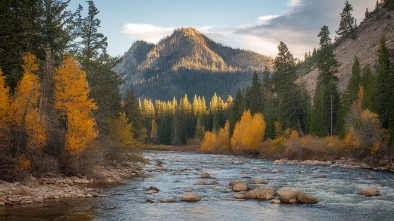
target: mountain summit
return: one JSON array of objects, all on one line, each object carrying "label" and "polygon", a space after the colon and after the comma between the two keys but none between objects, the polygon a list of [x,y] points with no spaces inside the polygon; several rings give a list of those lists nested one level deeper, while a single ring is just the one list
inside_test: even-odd
[{"label": "mountain summit", "polygon": [[[215,42],[193,28],[181,28],[175,30],[172,35],[164,38],[156,45],[141,41],[136,41],[124,55],[122,61],[113,70],[120,74],[124,74],[123,80],[126,82],[121,89],[122,93],[131,85],[135,85],[143,83],[147,78],[146,72],[159,71],[164,78],[166,74],[177,72],[183,70],[193,71],[193,73],[199,72],[222,73],[251,73],[254,71],[262,72],[266,67],[271,71],[273,66],[273,59],[269,57],[250,51],[238,49],[234,49]],[[196,82],[183,82],[186,84],[191,84]]]}]

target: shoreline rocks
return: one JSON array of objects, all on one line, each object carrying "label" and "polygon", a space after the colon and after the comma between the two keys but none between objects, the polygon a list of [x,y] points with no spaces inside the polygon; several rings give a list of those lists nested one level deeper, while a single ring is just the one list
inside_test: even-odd
[{"label": "shoreline rocks", "polygon": [[114,166],[108,166],[106,167],[100,166],[96,168],[96,174],[91,177],[95,178],[88,178],[84,176],[79,177],[75,176],[69,177],[63,177],[59,174],[50,174],[46,177],[36,178],[32,176],[26,178],[23,183],[18,182],[10,183],[0,180],[0,206],[13,205],[19,205],[37,203],[42,203],[51,199],[74,198],[81,198],[104,197],[107,195],[100,194],[101,189],[94,188],[90,188],[88,184],[105,183],[119,183],[134,176],[141,175],[145,172],[138,166],[137,166],[132,163],[125,163]]}]

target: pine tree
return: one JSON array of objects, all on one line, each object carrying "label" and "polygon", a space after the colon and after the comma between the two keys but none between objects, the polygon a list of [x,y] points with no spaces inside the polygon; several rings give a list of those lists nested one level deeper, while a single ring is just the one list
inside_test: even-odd
[{"label": "pine tree", "polygon": [[345,2],[345,6],[343,9],[342,13],[340,14],[341,18],[340,21],[339,28],[336,32],[339,37],[341,38],[346,36],[354,31],[355,25],[354,17],[352,16],[351,11],[353,11],[353,8],[351,4],[347,1]]},{"label": "pine tree", "polygon": [[[107,39],[104,35],[97,30],[100,26],[101,21],[97,17],[99,11],[95,6],[93,0],[88,0],[88,13],[87,17],[83,18],[80,14],[76,20],[77,34],[79,40],[76,44],[77,57],[81,64],[83,70],[87,73],[88,81],[93,77],[93,66],[92,62],[97,59],[100,55],[106,53],[106,48],[108,44]],[[79,11],[82,11],[82,6],[79,6]]]},{"label": "pine tree", "polygon": [[377,74],[378,96],[378,112],[379,118],[384,128],[388,128],[390,132],[391,138],[389,139],[394,140],[394,87],[393,89],[394,81],[394,52],[387,48],[385,36],[382,36],[380,43],[380,46],[378,50],[378,55]]},{"label": "pine tree", "polygon": [[335,75],[337,72],[338,62],[334,54],[331,39],[329,36],[330,32],[327,26],[323,26],[318,36],[320,39],[320,52],[318,56],[318,67],[319,73],[314,100],[311,121],[311,134],[318,136],[327,136],[336,134],[341,130],[338,127],[337,122],[339,110],[339,94],[337,88],[338,79]]},{"label": "pine tree", "polygon": [[262,85],[260,82],[259,76],[257,72],[254,72],[252,80],[252,85],[250,89],[250,94],[246,96],[250,96],[251,103],[249,104],[250,108],[251,114],[260,113],[262,113],[263,107]]},{"label": "pine tree", "polygon": [[135,138],[138,138],[140,133],[138,132],[140,131],[142,127],[142,123],[141,119],[142,115],[139,106],[138,102],[134,94],[134,90],[132,86],[130,86],[126,91],[123,101],[122,111],[125,113],[128,120],[128,123],[130,123],[133,125],[134,133]]},{"label": "pine tree", "polygon": [[290,128],[298,131],[299,133],[304,134],[307,130],[307,126],[308,122],[307,117],[309,111],[308,104],[309,103],[308,98],[300,86],[295,82],[297,78],[295,66],[295,60],[292,54],[284,43],[282,41],[278,47],[279,52],[275,59],[274,68],[275,73],[272,80],[275,89],[274,93],[277,94],[279,103],[277,111],[279,120],[283,128]]},{"label": "pine tree", "polygon": [[378,92],[377,79],[375,75],[373,73],[370,67],[370,65],[366,65],[362,70],[362,78],[361,78],[363,89],[364,87],[364,94],[362,102],[362,107],[363,109],[367,109],[375,113],[379,112],[378,111],[378,102],[377,96],[378,98]]},{"label": "pine tree", "polygon": [[231,111],[229,120],[230,132],[230,137],[231,135],[232,137],[236,122],[239,121],[244,111],[244,96],[241,91],[242,90],[238,89],[236,96],[231,107]]}]

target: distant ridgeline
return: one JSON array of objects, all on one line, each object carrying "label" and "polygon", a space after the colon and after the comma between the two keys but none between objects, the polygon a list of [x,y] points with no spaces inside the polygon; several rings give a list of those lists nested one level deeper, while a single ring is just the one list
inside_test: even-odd
[{"label": "distant ridgeline", "polygon": [[254,71],[261,73],[266,69],[272,70],[273,64],[273,59],[253,52],[239,49],[234,49],[217,43],[192,28],[182,28],[174,31],[172,35],[162,39],[159,43],[155,45],[142,41],[135,42],[123,57],[122,61],[113,70],[123,76],[124,85],[121,88],[122,95],[132,84],[137,97],[152,99],[169,100],[175,97],[179,98],[187,94],[190,98],[196,94],[200,96],[210,97],[216,92],[220,97],[234,96],[238,88],[245,88],[252,83],[252,75]]}]

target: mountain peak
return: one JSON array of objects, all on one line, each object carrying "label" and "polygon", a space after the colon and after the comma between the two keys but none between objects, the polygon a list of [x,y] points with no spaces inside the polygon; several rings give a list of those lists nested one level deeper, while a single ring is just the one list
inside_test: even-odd
[{"label": "mountain peak", "polygon": [[186,27],[188,28],[180,28],[175,30],[174,33],[175,34],[179,33],[184,35],[186,36],[190,36],[201,35],[201,33],[196,30],[197,29],[190,27]]}]

